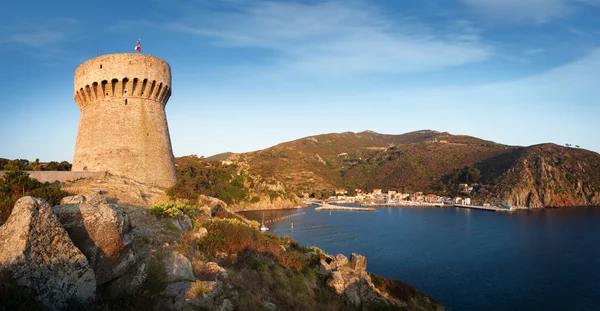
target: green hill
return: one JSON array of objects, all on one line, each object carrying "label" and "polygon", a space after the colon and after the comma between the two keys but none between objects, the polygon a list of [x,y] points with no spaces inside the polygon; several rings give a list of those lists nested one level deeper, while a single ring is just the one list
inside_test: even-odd
[{"label": "green hill", "polygon": [[[600,172],[592,169],[600,163],[600,155],[587,150],[548,145],[527,147],[509,146],[474,137],[427,130],[398,135],[379,134],[371,131],[335,133],[312,136],[284,143],[259,151],[232,155],[227,159],[246,168],[251,173],[283,182],[288,189],[298,194],[314,194],[329,195],[336,189],[345,189],[351,192],[357,188],[369,191],[375,188],[412,192],[421,191],[455,196],[459,173],[465,168],[478,171],[478,183],[485,185],[480,192],[472,194],[476,198],[501,204],[536,207],[550,206],[599,205],[597,192],[600,186]],[[548,165],[555,162],[561,164],[549,170]]]}]

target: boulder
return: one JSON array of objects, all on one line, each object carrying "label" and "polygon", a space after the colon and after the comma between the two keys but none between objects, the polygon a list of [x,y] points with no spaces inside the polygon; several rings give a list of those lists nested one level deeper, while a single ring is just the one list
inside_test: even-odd
[{"label": "boulder", "polygon": [[192,265],[189,259],[177,251],[173,251],[170,255],[166,257],[163,261],[166,271],[168,275],[167,282],[171,283],[175,282],[190,281],[195,281],[196,279],[193,272]]},{"label": "boulder", "polygon": [[274,303],[270,302],[265,302],[264,306],[265,308],[266,309],[272,311],[277,311],[278,309],[276,305]]},{"label": "boulder", "polygon": [[[122,275],[136,263],[137,257],[129,245],[131,241],[131,235],[126,234],[130,231],[130,224],[128,215],[117,205],[107,203],[100,194],[94,194],[91,199],[86,197],[82,199],[73,197],[62,201],[67,202],[77,202],[81,201],[85,203],[73,204],[63,204],[52,207],[52,211],[66,230],[74,244],[83,252],[88,259],[96,275],[98,285],[103,284]],[[100,203],[95,205],[89,202]]]},{"label": "boulder", "polygon": [[17,285],[25,287],[32,291],[35,295],[37,300],[52,310],[62,310],[68,307],[68,302],[73,300],[84,302],[95,297],[96,283],[94,272],[90,266],[86,257],[73,243],[53,213],[50,206],[46,201],[31,197],[23,197],[17,201],[13,210],[8,220],[0,229],[0,269],[6,269],[16,281]]},{"label": "boulder", "polygon": [[336,267],[338,268],[338,269],[347,265],[348,264],[348,260],[346,256],[342,254],[339,254],[335,256]]}]

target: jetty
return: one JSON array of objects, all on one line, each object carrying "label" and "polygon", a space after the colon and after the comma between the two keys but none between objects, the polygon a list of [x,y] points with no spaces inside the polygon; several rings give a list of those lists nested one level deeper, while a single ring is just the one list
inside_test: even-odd
[{"label": "jetty", "polygon": [[361,211],[372,212],[377,210],[374,208],[356,207],[338,206],[326,204],[324,204],[321,206],[314,209],[318,211],[323,210],[329,210],[350,211]]},{"label": "jetty", "polygon": [[482,206],[468,205],[454,204],[455,207],[471,209],[483,210],[497,212],[514,212],[517,210],[509,206],[508,207],[504,206]]}]

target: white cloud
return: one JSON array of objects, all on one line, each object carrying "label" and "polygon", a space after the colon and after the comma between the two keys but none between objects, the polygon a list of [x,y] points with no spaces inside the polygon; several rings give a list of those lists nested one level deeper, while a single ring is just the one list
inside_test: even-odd
[{"label": "white cloud", "polygon": [[186,9],[187,17],[169,25],[171,29],[213,39],[217,45],[232,47],[254,47],[265,48],[275,52],[274,63],[279,69],[314,75],[345,76],[381,73],[388,74],[429,71],[483,61],[491,56],[491,47],[480,42],[478,34],[471,25],[454,25],[451,33],[430,28],[423,23],[409,18],[393,19],[373,7],[363,4],[333,1],[315,4],[257,1],[235,6],[235,10],[223,10],[206,13],[206,7],[197,11]]},{"label": "white cloud", "polygon": [[42,30],[32,30],[24,32],[19,32],[11,35],[8,40],[17,43],[30,47],[41,48],[53,45],[60,43],[64,41],[65,37],[62,33],[54,31]]}]

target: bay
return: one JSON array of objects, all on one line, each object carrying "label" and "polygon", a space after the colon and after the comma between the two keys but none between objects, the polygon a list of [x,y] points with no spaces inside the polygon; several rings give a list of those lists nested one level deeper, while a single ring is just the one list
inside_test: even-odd
[{"label": "bay", "polygon": [[[367,271],[387,277],[398,279],[411,284],[453,310],[600,310],[600,209],[588,208],[552,209],[498,213],[457,208],[378,208],[376,212],[316,211],[313,206],[305,209],[270,211],[263,212],[265,220],[285,218],[267,225],[272,233],[282,236],[290,236],[302,244],[318,246],[328,253],[349,255],[353,252],[365,255],[368,261]],[[263,211],[244,212],[245,217],[261,222]]]}]

